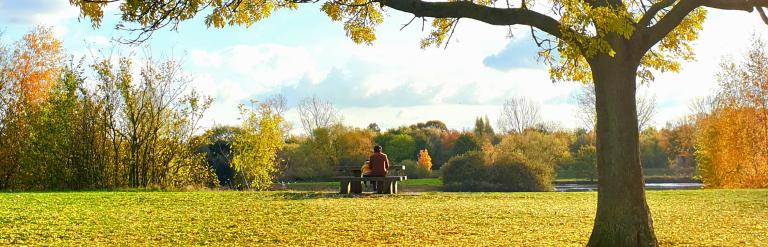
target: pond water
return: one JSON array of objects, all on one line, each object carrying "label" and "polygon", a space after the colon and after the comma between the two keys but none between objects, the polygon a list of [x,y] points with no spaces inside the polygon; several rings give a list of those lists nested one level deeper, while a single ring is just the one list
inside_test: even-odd
[{"label": "pond water", "polygon": [[[682,190],[701,189],[703,185],[700,183],[646,183],[645,186],[646,190]],[[597,191],[597,184],[555,184],[555,191],[560,192],[567,192],[590,191]]]}]

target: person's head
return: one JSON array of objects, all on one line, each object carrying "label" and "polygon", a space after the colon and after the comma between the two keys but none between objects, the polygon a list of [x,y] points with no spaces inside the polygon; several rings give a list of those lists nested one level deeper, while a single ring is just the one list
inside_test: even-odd
[{"label": "person's head", "polygon": [[374,153],[380,153],[382,151],[382,147],[378,145],[375,145],[373,149]]}]

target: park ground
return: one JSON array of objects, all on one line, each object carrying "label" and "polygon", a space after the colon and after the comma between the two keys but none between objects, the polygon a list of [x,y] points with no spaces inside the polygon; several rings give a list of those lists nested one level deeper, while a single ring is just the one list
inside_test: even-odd
[{"label": "park ground", "polygon": [[[0,193],[0,245],[237,245],[321,245],[326,246],[391,245],[440,245],[463,246],[498,245],[511,246],[583,246],[588,239],[595,211],[596,192],[492,193],[457,193],[435,192],[408,193],[390,196],[380,195],[344,196],[328,192],[273,191],[268,192],[205,191],[201,192],[82,192]],[[658,239],[662,246],[768,246],[768,190],[681,190],[677,191],[648,191],[647,195]]]}]

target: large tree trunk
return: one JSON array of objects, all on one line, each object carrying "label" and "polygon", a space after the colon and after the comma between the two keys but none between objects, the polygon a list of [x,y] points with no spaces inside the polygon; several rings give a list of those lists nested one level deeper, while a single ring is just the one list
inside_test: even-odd
[{"label": "large tree trunk", "polygon": [[621,52],[614,57],[603,56],[593,59],[590,63],[594,77],[596,101],[597,119],[596,131],[597,135],[598,179],[598,200],[597,211],[593,229],[588,246],[657,246],[651,218],[645,197],[644,185],[639,157],[639,134],[635,100],[636,84],[636,73],[639,62],[628,62],[620,57]]}]

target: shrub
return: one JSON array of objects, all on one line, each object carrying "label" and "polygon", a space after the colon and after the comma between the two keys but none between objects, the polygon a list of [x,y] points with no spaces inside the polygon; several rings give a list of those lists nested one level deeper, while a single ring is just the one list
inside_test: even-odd
[{"label": "shrub", "polygon": [[487,154],[480,151],[473,151],[451,158],[442,169],[444,185],[444,189],[448,191],[551,191],[554,177],[554,168],[556,164],[569,158],[567,140],[556,134],[548,134],[532,131],[527,131],[521,134],[516,134],[505,137],[500,144],[492,148],[486,148]]},{"label": "shrub", "polygon": [[554,168],[555,165],[570,158],[568,146],[568,137],[557,134],[548,134],[535,131],[526,131],[520,134],[512,134],[504,137],[501,143],[495,147],[495,152],[502,154],[516,152],[523,156],[528,161],[550,165]]},{"label": "shrub", "polygon": [[267,190],[272,184],[273,180],[279,172],[279,162],[276,154],[283,146],[283,135],[280,125],[283,120],[281,116],[273,111],[268,105],[262,103],[258,108],[252,109],[241,105],[241,114],[243,119],[241,132],[234,136],[232,144],[232,167],[245,178],[247,189]]},{"label": "shrub", "polygon": [[575,174],[582,178],[587,178],[592,182],[597,176],[597,165],[596,148],[591,145],[585,145],[580,147],[576,154],[574,155],[571,170],[573,170]]},{"label": "shrub", "polygon": [[429,175],[429,170],[428,170],[424,167],[418,164],[416,161],[412,160],[404,160],[399,163],[399,165],[405,166],[405,172],[409,179],[427,178]]},{"label": "shrub", "polygon": [[489,167],[483,153],[478,151],[471,151],[464,154],[451,158],[442,168],[444,189],[447,191],[494,191],[494,186],[489,181]]},{"label": "shrub", "polygon": [[322,155],[322,153],[314,148],[310,143],[304,142],[306,143],[296,144],[285,150],[287,159],[284,163],[282,179],[291,181],[304,180],[316,180],[331,176],[332,176],[332,166],[326,159],[318,158],[318,155]]},{"label": "shrub", "polygon": [[549,134],[533,131],[527,131],[523,133],[510,135],[504,138],[500,144],[495,147],[494,154],[494,168],[493,172],[494,176],[493,181],[497,185],[499,190],[508,191],[551,191],[554,178],[554,169],[557,164],[569,159],[569,156],[567,139],[560,135],[556,134]]},{"label": "shrub", "polygon": [[503,191],[551,191],[554,171],[551,165],[526,159],[519,153],[507,153],[497,157],[491,169],[492,178],[490,178],[496,190]]}]

